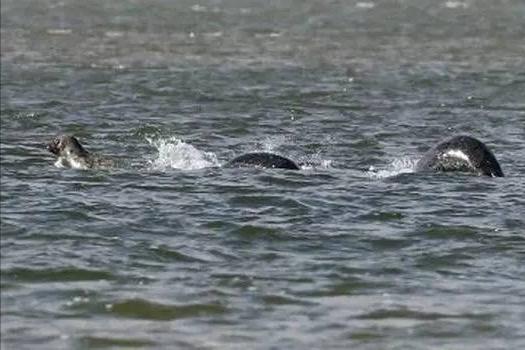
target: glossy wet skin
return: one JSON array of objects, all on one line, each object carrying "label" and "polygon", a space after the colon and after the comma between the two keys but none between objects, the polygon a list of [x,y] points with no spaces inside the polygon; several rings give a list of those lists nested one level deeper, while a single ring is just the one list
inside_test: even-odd
[{"label": "glossy wet skin", "polygon": [[416,166],[418,170],[451,171],[461,171],[474,173],[481,175],[496,177],[503,177],[504,175],[498,162],[493,154],[484,143],[473,137],[464,135],[460,135],[451,138],[440,143],[427,152],[421,159]]},{"label": "glossy wet skin", "polygon": [[250,153],[244,154],[235,158],[226,164],[227,167],[249,167],[272,168],[278,168],[285,169],[298,170],[299,166],[289,159],[276,154],[263,152],[257,152],[255,153]]}]

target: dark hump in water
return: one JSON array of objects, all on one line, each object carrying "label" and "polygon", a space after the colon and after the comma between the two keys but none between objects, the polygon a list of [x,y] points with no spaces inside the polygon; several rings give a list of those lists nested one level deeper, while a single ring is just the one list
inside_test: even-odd
[{"label": "dark hump in water", "polygon": [[271,153],[261,152],[257,152],[255,153],[250,153],[244,154],[235,158],[226,164],[227,167],[249,167],[272,168],[277,168],[299,170],[298,165],[289,159],[279,155]]},{"label": "dark hump in water", "polygon": [[460,135],[451,138],[440,143],[427,152],[416,164],[416,170],[423,171],[459,171],[475,173],[481,175],[496,177],[503,177],[504,175],[498,162],[493,154],[484,143],[475,138],[470,136]]}]

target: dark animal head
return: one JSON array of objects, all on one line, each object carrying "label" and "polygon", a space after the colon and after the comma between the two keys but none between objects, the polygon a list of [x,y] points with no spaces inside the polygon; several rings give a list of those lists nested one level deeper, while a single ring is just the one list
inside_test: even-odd
[{"label": "dark animal head", "polygon": [[80,143],[75,137],[67,135],[58,135],[47,145],[47,149],[52,153],[58,156],[62,155],[65,150],[69,151],[81,156],[86,155],[88,152],[84,149]]}]

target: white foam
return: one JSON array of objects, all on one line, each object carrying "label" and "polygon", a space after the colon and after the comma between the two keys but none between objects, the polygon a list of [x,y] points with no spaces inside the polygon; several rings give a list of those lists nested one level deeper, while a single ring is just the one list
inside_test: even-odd
[{"label": "white foam", "polygon": [[452,9],[462,8],[465,9],[469,7],[469,5],[467,2],[457,1],[449,1],[445,2],[445,7]]},{"label": "white foam", "polygon": [[80,162],[76,157],[70,156],[60,156],[60,158],[59,156],[54,164],[55,167],[60,168],[68,168],[84,170],[88,169],[88,165],[84,162]]},{"label": "white foam", "polygon": [[386,168],[382,169],[376,169],[375,167],[371,166],[367,172],[368,176],[372,178],[381,179],[399,175],[405,173],[412,173],[415,171],[415,167],[418,160],[418,158],[410,157],[401,157],[403,158],[394,159]]},{"label": "white foam", "polygon": [[196,5],[191,6],[191,10],[195,12],[207,12],[207,8],[204,6],[198,4],[194,4]]},{"label": "white foam", "polygon": [[324,170],[329,169],[333,167],[333,161],[329,159],[323,159],[319,156],[321,155],[317,153],[304,158],[302,158],[298,163],[300,164],[300,168],[303,170],[307,170],[322,169]]},{"label": "white foam", "polygon": [[365,9],[371,9],[375,7],[376,6],[374,2],[357,2],[355,6],[358,8]]},{"label": "white foam", "polygon": [[324,169],[328,169],[332,167],[333,163],[332,160],[328,159],[322,159],[320,163],[320,168]]},{"label": "white foam", "polygon": [[286,144],[287,140],[286,136],[274,136],[270,137],[267,137],[262,143],[262,151],[267,152],[274,152],[275,149],[280,147],[282,144]]},{"label": "white foam", "polygon": [[157,157],[149,162],[151,169],[156,170],[176,169],[191,170],[206,168],[220,165],[216,155],[212,152],[207,152],[199,150],[190,144],[186,143],[175,137],[169,137],[171,138],[147,139],[148,142],[157,149]]}]

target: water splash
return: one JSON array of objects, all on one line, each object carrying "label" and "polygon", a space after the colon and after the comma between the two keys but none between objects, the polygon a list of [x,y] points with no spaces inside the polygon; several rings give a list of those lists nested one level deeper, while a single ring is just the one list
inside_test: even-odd
[{"label": "water splash", "polygon": [[369,177],[377,179],[381,179],[399,175],[405,173],[414,173],[416,164],[419,158],[412,156],[407,156],[400,158],[394,159],[386,168],[382,169],[376,169],[375,167],[371,166],[366,173]]},{"label": "water splash", "polygon": [[333,168],[333,161],[329,159],[323,159],[319,153],[317,153],[301,158],[298,163],[302,170],[313,170],[320,169],[325,170]]},{"label": "water splash", "polygon": [[158,153],[156,158],[149,161],[150,169],[157,170],[176,169],[191,170],[200,169],[209,167],[220,166],[217,156],[212,152],[201,151],[190,144],[186,143],[175,137],[169,137],[171,138],[146,139],[152,146],[156,148]]},{"label": "water splash", "polygon": [[445,7],[452,9],[465,9],[469,7],[469,5],[467,2],[459,1],[448,1],[445,3]]},{"label": "water splash", "polygon": [[363,9],[371,9],[375,7],[377,5],[373,2],[359,2],[354,5],[358,8]]},{"label": "water splash", "polygon": [[257,151],[270,152],[274,152],[279,148],[284,145],[288,144],[293,141],[291,140],[290,140],[288,136],[283,135],[279,135],[277,136],[267,137],[263,140],[259,146]]},{"label": "water splash", "polygon": [[275,153],[291,159],[293,161],[297,163],[302,170],[329,169],[333,167],[333,161],[330,159],[324,159],[322,156],[321,151],[316,152],[299,156],[295,152],[290,153],[283,149],[285,145],[296,144],[296,142],[294,138],[287,135],[276,136],[268,137],[265,139],[254,149],[251,151],[258,152],[264,152]]}]

